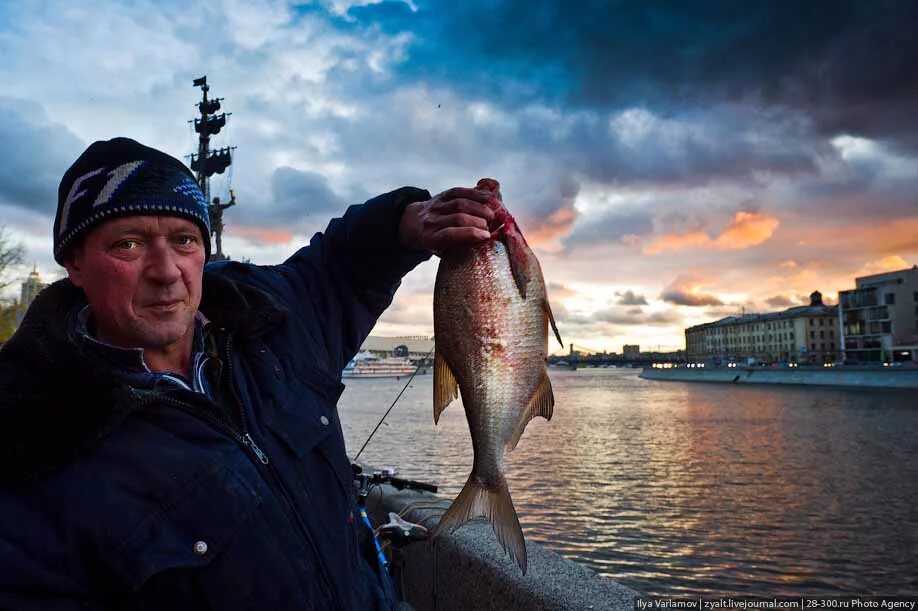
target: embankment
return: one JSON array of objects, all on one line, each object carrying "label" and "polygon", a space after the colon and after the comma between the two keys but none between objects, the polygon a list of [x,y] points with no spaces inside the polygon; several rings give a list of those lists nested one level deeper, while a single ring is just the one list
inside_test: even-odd
[{"label": "embankment", "polygon": [[906,369],[879,367],[785,368],[737,368],[719,367],[691,368],[682,367],[678,368],[644,368],[639,377],[651,380],[748,384],[800,385],[846,387],[904,389],[918,389],[918,369]]},{"label": "embankment", "polygon": [[[488,522],[475,520],[449,533],[442,534],[432,542],[414,542],[401,550],[399,561],[402,587],[407,601],[416,611],[466,611],[476,609],[499,609],[508,611],[575,610],[632,611],[634,598],[639,594],[576,563],[547,550],[535,542],[527,541],[528,569],[524,577],[517,565],[502,550]],[[386,484],[380,487],[382,493],[374,492],[368,500],[369,512],[376,525],[387,521],[388,511],[399,513],[406,519],[433,529],[450,502],[433,494],[408,490],[399,491]]]}]

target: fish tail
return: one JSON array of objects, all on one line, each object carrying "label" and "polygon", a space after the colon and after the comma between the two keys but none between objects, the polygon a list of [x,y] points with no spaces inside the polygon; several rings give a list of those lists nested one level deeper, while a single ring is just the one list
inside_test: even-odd
[{"label": "fish tail", "polygon": [[486,487],[476,480],[474,476],[470,476],[464,487],[447,511],[440,520],[435,534],[448,530],[453,530],[477,516],[483,516],[488,518],[497,537],[503,548],[518,564],[524,575],[527,569],[527,555],[524,538],[516,512],[512,502],[506,481],[502,479],[497,487]]}]

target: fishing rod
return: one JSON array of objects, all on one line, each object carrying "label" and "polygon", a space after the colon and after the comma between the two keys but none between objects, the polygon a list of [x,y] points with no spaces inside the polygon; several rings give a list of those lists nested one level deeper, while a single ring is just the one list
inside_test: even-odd
[{"label": "fishing rod", "polygon": [[[352,461],[356,462],[372,438],[376,433],[403,394],[419,371],[421,367],[420,362],[403,387],[377,424]],[[423,360],[427,360],[434,351],[435,347],[432,347]]]}]

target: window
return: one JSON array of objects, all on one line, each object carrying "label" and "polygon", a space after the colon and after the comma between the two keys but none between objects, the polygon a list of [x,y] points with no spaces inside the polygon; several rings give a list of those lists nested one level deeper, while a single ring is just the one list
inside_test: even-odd
[{"label": "window", "polygon": [[918,291],[917,291],[913,293],[913,301],[918,302]]},{"label": "window", "polygon": [[815,331],[812,331],[811,329],[810,334],[811,339],[815,339]]},{"label": "window", "polygon": [[821,339],[824,339],[825,337],[825,332],[821,330],[820,330],[819,334]]},{"label": "window", "polygon": [[819,321],[819,326],[823,326],[824,324],[824,320],[820,318]]},{"label": "window", "polygon": [[883,334],[884,333],[891,333],[891,322],[889,321],[884,321],[881,326]]},{"label": "window", "polygon": [[812,351],[815,351],[816,347],[815,349],[815,343],[811,343],[811,345],[810,346]]},{"label": "window", "polygon": [[894,305],[895,303],[895,293],[886,293],[884,296],[884,304],[887,305]]}]

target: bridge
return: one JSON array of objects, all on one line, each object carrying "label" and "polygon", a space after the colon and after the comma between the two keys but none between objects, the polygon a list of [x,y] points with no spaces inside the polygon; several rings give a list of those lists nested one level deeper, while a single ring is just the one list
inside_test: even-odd
[{"label": "bridge", "polygon": [[620,354],[591,350],[587,348],[573,349],[575,345],[571,344],[568,352],[552,354],[548,358],[549,365],[560,368],[567,366],[571,368],[592,367],[648,367],[654,362],[663,362],[682,363],[686,362],[684,351],[670,352],[643,352],[636,354]]}]

